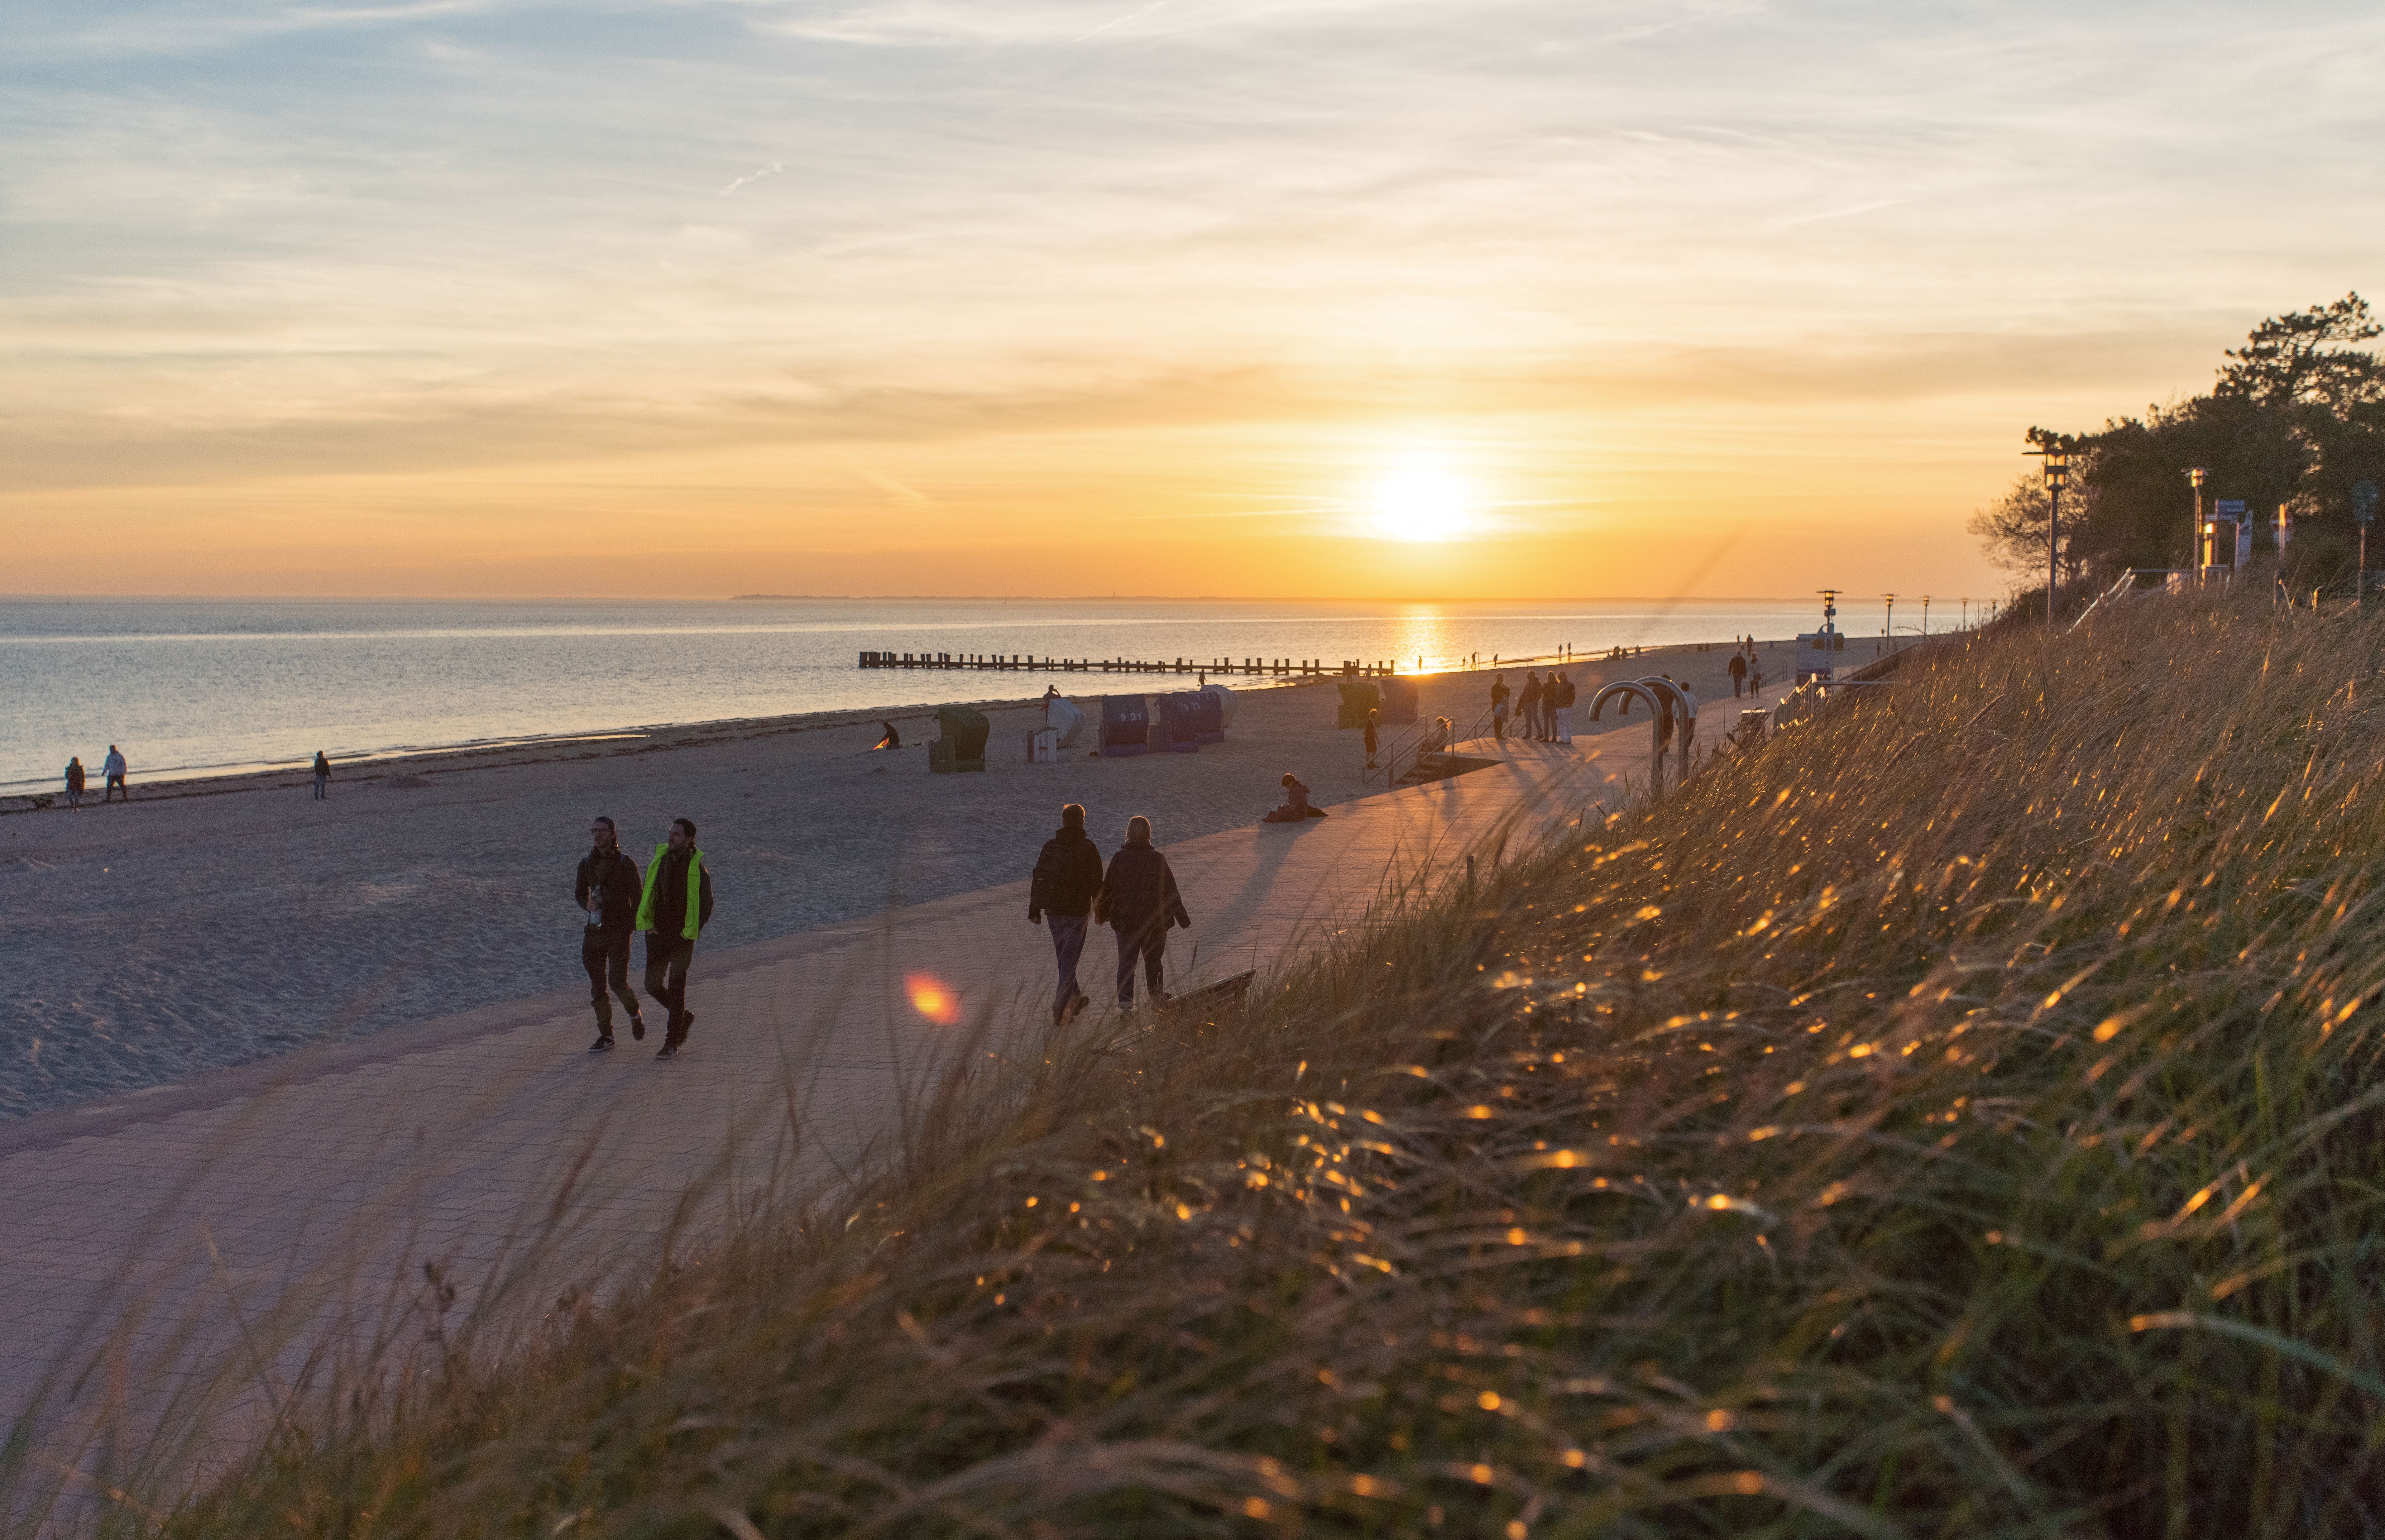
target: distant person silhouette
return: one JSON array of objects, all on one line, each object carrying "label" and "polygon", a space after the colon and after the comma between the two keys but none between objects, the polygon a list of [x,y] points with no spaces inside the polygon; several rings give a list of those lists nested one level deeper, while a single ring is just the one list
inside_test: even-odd
[{"label": "distant person silhouette", "polygon": [[1119,1010],[1130,1010],[1134,1004],[1134,977],[1138,957],[1142,961],[1148,996],[1155,1004],[1167,997],[1163,991],[1165,936],[1172,924],[1189,929],[1192,923],[1167,858],[1152,845],[1152,826],[1147,819],[1139,815],[1128,820],[1126,843],[1113,857],[1094,905],[1094,920],[1112,926],[1118,944],[1117,985]]},{"label": "distant person silhouette", "polygon": [[331,770],[331,764],[325,753],[319,749],[314,760],[312,770],[314,783],[314,800],[327,799],[327,790]]},{"label": "distant person silhouette", "polygon": [[1511,693],[1504,679],[1504,673],[1495,673],[1490,693],[1495,740],[1504,740],[1509,702]]},{"label": "distant person silhouette", "polygon": [[1576,700],[1576,688],[1565,671],[1555,674],[1552,689],[1555,695],[1554,721],[1554,738],[1556,743],[1568,744],[1572,742],[1570,728],[1570,711]]},{"label": "distant person silhouette", "polygon": [[65,791],[70,810],[80,810],[80,802],[86,784],[86,772],[78,757],[71,757],[64,774]]},{"label": "distant person silhouette", "polygon": [[632,1039],[643,1040],[646,1034],[639,1001],[629,982],[628,970],[642,892],[640,875],[633,860],[618,848],[615,820],[600,814],[591,824],[592,850],[578,864],[574,883],[575,901],[585,916],[581,955],[600,1033],[588,1051],[602,1052],[615,1047],[610,992],[629,1012]]},{"label": "distant person silhouette", "polygon": [[103,763],[104,785],[103,805],[114,799],[117,793],[121,792],[125,801],[129,802],[129,788],[127,784],[127,762],[118,746],[112,744]]},{"label": "distant person silhouette", "polygon": [[882,721],[883,736],[874,746],[872,751],[898,749],[902,746],[899,733],[891,721]]},{"label": "distant person silhouette", "polygon": [[1288,799],[1264,817],[1263,822],[1302,822],[1308,819],[1327,817],[1324,811],[1310,805],[1310,789],[1292,772],[1287,771],[1280,779]]},{"label": "distant person silhouette", "polygon": [[1741,653],[1735,651],[1728,666],[1733,686],[1734,697],[1738,699],[1742,695],[1748,670],[1747,658]]},{"label": "distant person silhouette", "polygon": [[1536,739],[1541,736],[1539,716],[1543,688],[1536,671],[1528,670],[1523,686],[1517,697],[1520,736]]},{"label": "distant person silhouette", "polygon": [[1377,768],[1377,758],[1379,748],[1380,709],[1369,709],[1364,727],[1364,745],[1367,755],[1366,769],[1370,770]]},{"label": "distant person silhouette", "polygon": [[713,890],[704,854],[696,844],[696,825],[682,817],[672,821],[666,842],[656,847],[636,914],[634,927],[646,933],[645,992],[667,1008],[666,1040],[656,1057],[660,1059],[674,1058],[686,1040],[694,1014],[685,1008],[686,979],[700,930],[711,919],[714,904]]}]

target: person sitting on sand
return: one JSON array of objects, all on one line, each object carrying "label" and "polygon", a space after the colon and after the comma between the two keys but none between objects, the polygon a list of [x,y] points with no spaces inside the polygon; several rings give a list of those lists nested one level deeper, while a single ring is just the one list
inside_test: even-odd
[{"label": "person sitting on sand", "polygon": [[880,740],[873,745],[872,751],[898,749],[902,746],[899,733],[891,721],[882,721],[883,734]]},{"label": "person sitting on sand", "polygon": [[1322,809],[1312,807],[1309,802],[1310,789],[1288,770],[1280,779],[1287,799],[1262,820],[1267,822],[1301,822],[1309,818],[1321,818],[1327,816]]}]

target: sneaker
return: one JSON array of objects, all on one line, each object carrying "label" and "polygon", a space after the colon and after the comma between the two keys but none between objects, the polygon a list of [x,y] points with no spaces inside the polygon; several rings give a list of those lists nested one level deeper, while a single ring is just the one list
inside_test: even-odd
[{"label": "sneaker", "polygon": [[643,1041],[646,1034],[646,1028],[641,1016],[633,1016],[631,1025],[631,1031],[633,1040]]},{"label": "sneaker", "polygon": [[665,1060],[675,1058],[678,1055],[679,1050],[676,1045],[666,1043],[657,1052],[655,1056],[656,1059]]},{"label": "sneaker", "polygon": [[616,1046],[614,1037],[609,1033],[599,1035],[587,1050],[591,1053],[597,1053],[611,1050]]}]

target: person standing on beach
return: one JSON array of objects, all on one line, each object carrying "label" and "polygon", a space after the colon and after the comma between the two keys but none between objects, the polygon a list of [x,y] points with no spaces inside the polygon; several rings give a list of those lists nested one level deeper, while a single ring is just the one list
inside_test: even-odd
[{"label": "person standing on beach", "polygon": [[1748,670],[1747,660],[1744,655],[1735,651],[1728,666],[1733,685],[1734,698],[1739,698],[1742,695]]},{"label": "person standing on beach", "polygon": [[1089,913],[1104,882],[1104,866],[1096,845],[1085,835],[1085,808],[1072,802],[1061,808],[1062,825],[1043,846],[1031,876],[1028,917],[1030,924],[1048,923],[1058,971],[1053,1010],[1054,1024],[1058,1026],[1090,1002],[1078,984],[1077,970],[1089,927]]},{"label": "person standing on beach", "polygon": [[103,764],[104,785],[103,805],[113,800],[117,793],[121,792],[126,802],[130,800],[127,780],[128,768],[126,760],[118,746],[111,744]]},{"label": "person standing on beach", "polygon": [[1528,670],[1525,682],[1517,698],[1520,735],[1533,739],[1541,737],[1539,718],[1543,687],[1535,670]]},{"label": "person standing on beach", "polygon": [[1129,820],[1126,844],[1114,855],[1094,903],[1094,921],[1113,926],[1118,946],[1117,986],[1119,1010],[1130,1010],[1134,1003],[1134,977],[1138,957],[1142,961],[1149,997],[1155,1005],[1167,997],[1162,989],[1166,934],[1172,923],[1189,929],[1192,923],[1167,858],[1152,845],[1152,826],[1147,819],[1139,815]]},{"label": "person standing on beach", "polygon": [[1504,740],[1510,692],[1504,679],[1504,673],[1495,673],[1490,693],[1491,696],[1494,740]]},{"label": "person standing on beach", "polygon": [[1570,710],[1576,700],[1576,690],[1566,672],[1560,671],[1555,677],[1554,738],[1555,742],[1569,745],[1572,741],[1570,728]]},{"label": "person standing on beach", "polygon": [[[592,851],[579,862],[575,879],[575,899],[585,916],[581,959],[588,977],[600,1035],[587,1051],[603,1052],[615,1047],[610,992],[628,1009],[632,1038],[641,1041],[646,1034],[638,999],[629,983],[628,969],[642,893],[640,875],[633,860],[618,848],[616,825],[611,818],[600,815],[591,822]],[[318,771],[318,787],[329,770]]]},{"label": "person standing on beach", "polygon": [[1379,745],[1380,709],[1369,709],[1364,727],[1364,745],[1367,755],[1366,769],[1370,770],[1376,768]]},{"label": "person standing on beach", "polygon": [[314,781],[314,799],[320,800],[327,799],[327,788],[331,774],[331,765],[325,753],[319,749],[314,760],[312,770]]},{"label": "person standing on beach", "polygon": [[645,991],[667,1008],[666,1040],[656,1057],[661,1059],[674,1058],[687,1037],[694,1016],[685,1008],[686,978],[700,931],[713,912],[713,891],[703,853],[696,845],[696,825],[683,817],[673,821],[665,843],[656,847],[635,918],[635,928],[646,932]]},{"label": "person standing on beach", "polygon": [[80,801],[86,785],[86,774],[78,756],[71,757],[64,774],[65,790],[69,810],[80,810]]}]

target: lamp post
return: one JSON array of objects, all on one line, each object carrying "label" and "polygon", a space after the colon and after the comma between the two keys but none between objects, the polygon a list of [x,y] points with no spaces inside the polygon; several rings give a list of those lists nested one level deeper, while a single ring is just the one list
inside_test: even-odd
[{"label": "lamp post", "polygon": [[1967,596],[1961,598],[1961,629],[1967,631]]},{"label": "lamp post", "polygon": [[1892,650],[1893,646],[1892,626],[1893,606],[1895,596],[1892,593],[1884,595],[1887,616],[1884,625],[1885,645]]},{"label": "lamp post", "polygon": [[2359,529],[2359,549],[2358,567],[2355,577],[2355,606],[2364,604],[2366,582],[2366,541],[2368,525],[2374,520],[2379,498],[2379,489],[2374,482],[2364,479],[2354,485],[2351,493],[2354,518]]},{"label": "lamp post", "polygon": [[2204,525],[2202,494],[2209,474],[2206,468],[2195,467],[2188,470],[2187,474],[2192,488],[2193,509],[2190,526],[2189,559],[2200,582],[2202,563],[2201,557]]},{"label": "lamp post", "polygon": [[1921,635],[1925,640],[1928,635],[1929,608],[1931,601],[1931,596],[1926,594],[1923,597],[1923,617],[1921,624]]},{"label": "lamp post", "polygon": [[2068,449],[2058,442],[2052,442],[2042,451],[2043,474],[2049,496],[2049,575],[2047,614],[2048,632],[2052,632],[2055,624],[2059,558],[2059,501],[2068,475]]}]

